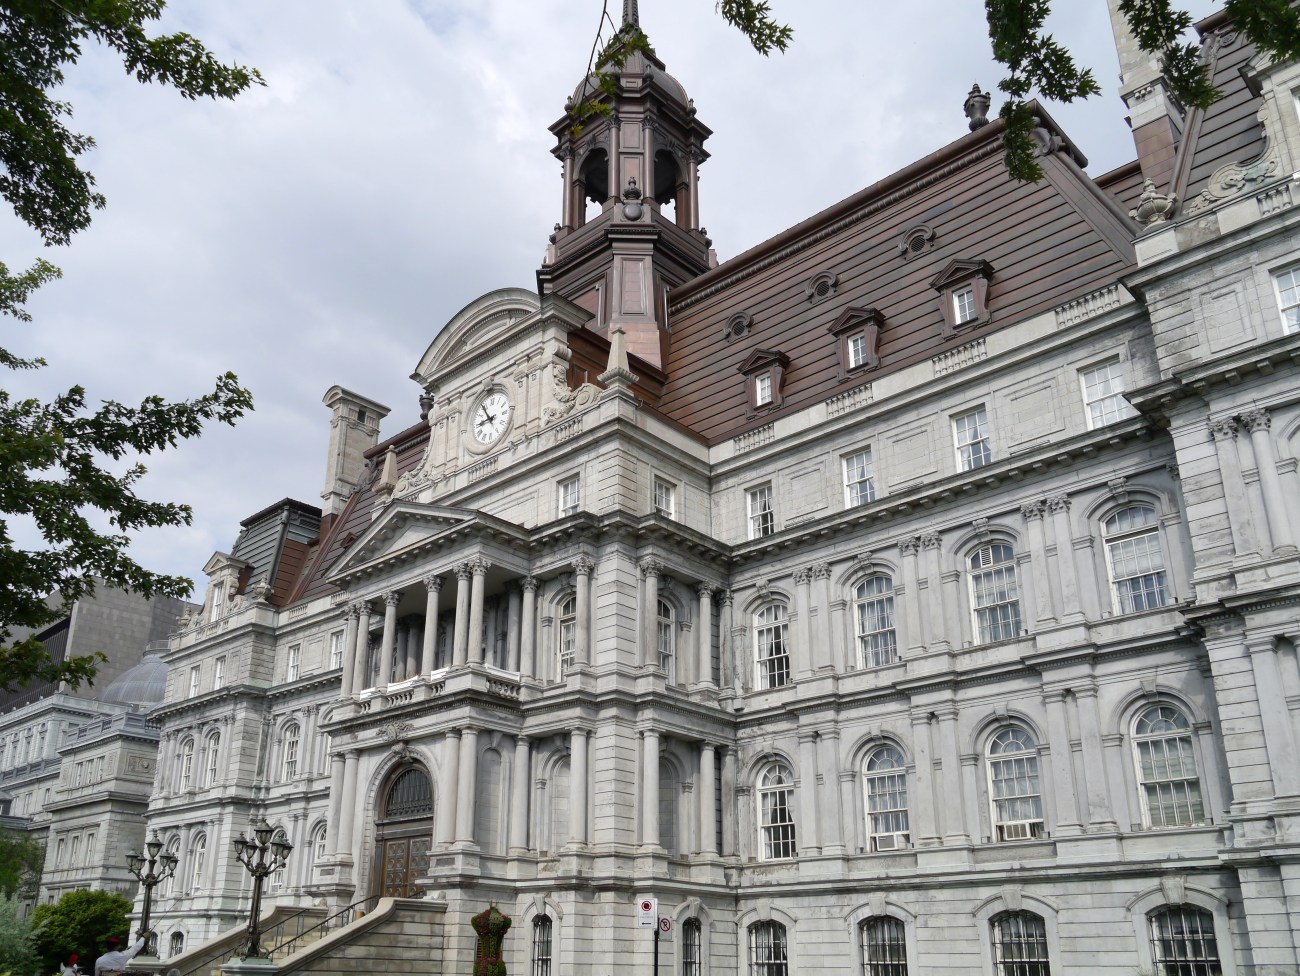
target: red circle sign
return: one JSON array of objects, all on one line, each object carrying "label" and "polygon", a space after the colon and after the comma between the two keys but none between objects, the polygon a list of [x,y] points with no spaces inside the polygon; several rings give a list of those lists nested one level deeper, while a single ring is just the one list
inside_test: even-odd
[{"label": "red circle sign", "polygon": [[648,913],[654,910],[654,903],[648,900],[643,900],[641,903],[641,911]]},{"label": "red circle sign", "polygon": [[659,920],[659,928],[661,932],[667,933],[671,931],[672,927],[672,920],[665,916],[661,916]]}]

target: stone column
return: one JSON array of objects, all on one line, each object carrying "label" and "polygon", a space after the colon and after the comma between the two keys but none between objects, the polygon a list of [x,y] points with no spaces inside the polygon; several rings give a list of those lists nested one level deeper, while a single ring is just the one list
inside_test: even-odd
[{"label": "stone column", "polygon": [[943,841],[945,845],[962,845],[970,843],[970,832],[966,820],[967,812],[964,804],[958,799],[962,794],[957,721],[958,710],[955,704],[945,704],[934,710],[938,720],[939,751],[942,768],[940,791],[947,799],[943,807],[945,816]]},{"label": "stone column", "polygon": [[659,797],[660,789],[659,764],[659,736],[656,730],[646,729],[641,732],[642,740],[642,845],[656,852],[660,850]]},{"label": "stone column", "polygon": [[810,623],[811,611],[811,602],[810,595],[812,572],[810,566],[794,571],[794,581],[796,585],[795,600],[795,615],[794,640],[788,645],[792,658],[792,669],[797,679],[811,678],[813,659],[810,646],[812,639]]},{"label": "stone column", "polygon": [[1249,433],[1264,499],[1265,512],[1274,551],[1292,555],[1296,550],[1295,537],[1292,530],[1286,497],[1277,468],[1277,458],[1270,431],[1271,417],[1267,410],[1262,408],[1249,411],[1241,416],[1240,423]]},{"label": "stone column", "polygon": [[541,581],[531,576],[525,576],[520,582],[522,591],[521,658],[520,668],[521,674],[531,677],[537,677],[536,656],[536,593]]},{"label": "stone column", "polygon": [[345,752],[345,765],[343,777],[342,794],[344,798],[340,811],[336,855],[353,857],[353,840],[356,806],[355,798],[357,791],[357,778],[359,762],[359,751],[352,749]]},{"label": "stone column", "polygon": [[838,774],[844,844],[850,854],[861,852],[866,847],[864,826],[865,805],[858,779],[858,772],[853,769],[841,769]]},{"label": "stone column", "polygon": [[610,197],[617,199],[622,192],[623,184],[620,177],[621,161],[621,120],[615,111],[610,116],[610,126],[608,134],[609,151],[608,168],[608,185]]},{"label": "stone column", "polygon": [[[739,858],[742,862],[752,860],[757,856],[756,847],[756,830],[757,818],[752,787],[748,784],[737,783],[735,790],[735,801],[736,819],[739,826],[733,825],[731,829],[732,839],[736,846],[732,848],[733,854],[729,855]],[[724,818],[724,831],[729,818]],[[728,850],[724,837],[724,850]]]},{"label": "stone column", "polygon": [[906,655],[910,657],[918,655],[924,651],[922,628],[920,622],[919,587],[917,568],[919,545],[919,537],[906,538],[899,543],[902,561],[903,592],[899,600],[899,594],[895,593],[895,609],[902,612],[897,614],[901,619],[904,645],[901,641],[899,647],[906,646]]},{"label": "stone column", "polygon": [[362,601],[357,605],[359,611],[355,645],[352,659],[353,681],[353,692],[359,692],[368,687],[369,639],[371,608],[369,601]]},{"label": "stone column", "polygon": [[455,843],[474,843],[474,818],[476,795],[477,755],[477,729],[469,727],[462,729],[460,739],[460,780],[458,784],[457,797]]},{"label": "stone column", "polygon": [[1226,510],[1225,516],[1230,529],[1235,555],[1241,557],[1257,554],[1256,536],[1236,445],[1237,422],[1231,418],[1210,421],[1209,428],[1214,440],[1223,486]]},{"label": "stone column", "polygon": [[319,705],[313,703],[305,705],[303,709],[303,719],[301,727],[300,758],[300,775],[309,779],[314,778],[316,774],[316,728]]},{"label": "stone column", "polygon": [[714,584],[706,582],[699,582],[696,587],[698,599],[698,610],[696,652],[696,683],[712,685],[713,681],[712,670],[712,597],[714,590]]},{"label": "stone column", "polygon": [[935,793],[933,783],[933,762],[931,750],[929,713],[924,712],[913,712],[910,716],[913,734],[912,738],[915,763],[916,799],[910,803],[913,819],[914,841],[917,846],[936,846],[939,842],[935,818]]},{"label": "stone column", "polygon": [[739,804],[738,800],[739,786],[737,782],[737,761],[734,748],[725,744],[722,748],[722,855],[734,858],[738,854],[737,839],[737,831],[739,820]]},{"label": "stone column", "polygon": [[512,774],[509,849],[510,855],[517,855],[525,852],[528,848],[529,788],[531,774],[530,761],[530,741],[525,735],[516,735],[514,765]]},{"label": "stone column", "polygon": [[[1114,831],[1116,824],[1111,808],[1104,764],[1105,760],[1100,732],[1098,712],[1098,695],[1095,685],[1085,684],[1073,689],[1076,701],[1083,760],[1089,826]],[[1061,546],[1058,541],[1058,555]]]},{"label": "stone column", "polygon": [[733,595],[730,590],[721,590],[718,596],[720,610],[719,631],[719,658],[721,682],[723,688],[729,689],[737,695],[741,692],[741,680],[733,642],[732,631],[734,626]]},{"label": "stone column", "polygon": [[383,595],[385,608],[383,632],[381,642],[381,652],[377,687],[384,688],[391,682],[393,669],[396,638],[396,629],[397,606],[400,601],[400,593],[390,592]]},{"label": "stone column", "polygon": [[701,154],[699,149],[691,149],[688,154],[689,211],[689,220],[688,229],[693,230],[699,229],[698,184],[698,169]]},{"label": "stone column", "polygon": [[423,579],[426,590],[426,610],[423,634],[420,673],[426,675],[432,672],[435,665],[439,610],[438,606],[442,582],[441,576],[431,575]]},{"label": "stone column", "polygon": [[957,570],[949,570],[941,572],[942,612],[945,632],[952,648],[961,648],[965,641],[962,614],[963,597],[961,593],[962,573]]},{"label": "stone column", "polygon": [[812,635],[811,656],[813,670],[834,669],[828,620],[829,614],[829,580],[832,572],[828,563],[816,563],[812,568],[813,585],[812,590],[812,599],[817,611],[816,616],[810,615],[810,631]]},{"label": "stone column", "polygon": [[561,157],[562,167],[562,226],[567,227],[577,226],[578,222],[573,212],[572,200],[574,196],[573,179],[574,181],[573,171],[574,159],[572,149],[567,147],[563,152]]},{"label": "stone column", "polygon": [[1060,619],[1065,622],[1074,623],[1081,622],[1084,618],[1078,579],[1078,574],[1069,515],[1071,502],[1066,494],[1057,494],[1046,499],[1046,508],[1052,520],[1052,532],[1056,547],[1056,562],[1062,600]]},{"label": "stone column", "polygon": [[511,583],[508,589],[507,600],[507,670],[518,673],[520,669],[521,639],[521,590],[518,583]]},{"label": "stone column", "polygon": [[450,730],[443,736],[442,745],[443,773],[438,792],[436,811],[436,842],[443,847],[451,844],[455,840],[458,802],[460,743],[461,730]]},{"label": "stone column", "polygon": [[470,582],[474,574],[469,562],[458,564],[455,570],[457,578],[456,605],[453,644],[453,667],[459,667],[466,665],[468,661],[468,637],[470,629]]},{"label": "stone column", "polygon": [[413,618],[408,618],[405,629],[405,651],[403,659],[403,679],[408,679],[419,674],[421,670],[422,644],[422,635],[416,628]]},{"label": "stone column", "polygon": [[586,845],[587,839],[588,759],[587,740],[588,732],[584,729],[573,729],[570,733],[570,768],[569,839],[571,845]]},{"label": "stone column", "polygon": [[330,759],[330,791],[326,825],[326,851],[332,855],[338,852],[339,824],[344,798],[345,759],[343,753],[332,753]]},{"label": "stone column", "polygon": [[706,741],[700,745],[699,832],[699,853],[715,857],[718,853],[717,843],[716,794],[716,766],[715,747],[713,743]]},{"label": "stone column", "polygon": [[652,557],[645,557],[638,563],[640,571],[644,578],[644,603],[642,607],[642,626],[640,664],[658,666],[657,641],[657,611],[660,575],[662,571],[662,562]]},{"label": "stone column", "polygon": [[844,854],[846,850],[841,811],[839,755],[839,732],[833,729],[821,732],[818,737],[818,768],[821,779],[821,795],[819,799],[819,807],[821,816],[820,831],[823,852],[830,854]]},{"label": "stone column", "polygon": [[573,562],[576,595],[575,662],[580,668],[591,664],[590,615],[590,596],[591,590],[590,579],[596,563],[587,556],[577,556]]},{"label": "stone column", "polygon": [[799,758],[798,786],[800,805],[799,822],[797,826],[797,845],[800,853],[815,855],[821,853],[818,827],[817,776],[817,732],[810,730],[800,730],[798,734]]},{"label": "stone column", "polygon": [[468,562],[472,575],[468,622],[467,658],[470,663],[480,663],[484,662],[483,627],[484,597],[485,576],[490,564],[488,560],[480,556],[472,559]]},{"label": "stone column", "polygon": [[1030,559],[1033,570],[1031,578],[1036,614],[1036,626],[1041,627],[1054,624],[1056,619],[1052,611],[1051,598],[1051,590],[1046,569],[1046,548],[1044,526],[1045,505],[1041,500],[1021,504],[1021,513],[1026,523],[1029,540]]},{"label": "stone column", "polygon": [[[1125,748],[1124,736],[1117,733],[1108,733],[1102,735],[1102,743],[1104,759],[1104,769],[1107,785],[1114,804],[1114,814],[1118,825],[1123,829],[1141,829],[1140,816],[1129,806],[1129,789],[1125,772],[1127,767],[1132,768],[1132,751]],[[1133,802],[1137,804],[1137,797],[1133,796]],[[1212,748],[1218,748],[1216,743]]]},{"label": "stone column", "polygon": [[927,645],[932,650],[949,651],[954,640],[960,645],[960,633],[953,634],[947,627],[946,611],[941,594],[942,582],[941,536],[933,530],[922,533],[919,537],[924,573],[927,580],[927,597],[923,611],[926,628]]},{"label": "stone column", "polygon": [[343,647],[344,651],[341,667],[341,697],[350,698],[354,692],[354,677],[352,659],[356,652],[358,621],[360,612],[357,603],[352,603],[345,610],[346,629]]},{"label": "stone column", "polygon": [[1065,703],[1066,690],[1062,689],[1052,689],[1043,692],[1047,721],[1047,725],[1052,773],[1052,793],[1056,799],[1056,826],[1058,835],[1080,833],[1077,796],[1074,779],[1073,761]]},{"label": "stone column", "polygon": [[1275,794],[1279,796],[1295,796],[1300,793],[1300,770],[1293,726],[1277,659],[1276,639],[1271,636],[1247,637],[1246,648],[1250,656],[1263,732]]}]

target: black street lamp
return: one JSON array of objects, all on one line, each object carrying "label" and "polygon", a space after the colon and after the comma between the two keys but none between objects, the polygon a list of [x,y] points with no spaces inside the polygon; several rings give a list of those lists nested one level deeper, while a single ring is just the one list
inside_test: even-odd
[{"label": "black street lamp", "polygon": [[264,818],[251,827],[254,839],[250,841],[242,833],[233,841],[237,859],[253,877],[253,893],[247,941],[240,955],[244,958],[269,958],[269,954],[261,946],[260,918],[262,885],[265,877],[285,865],[293,847],[287,840],[271,840],[273,830]]},{"label": "black street lamp", "polygon": [[145,844],[146,855],[134,851],[127,853],[126,857],[130,871],[139,881],[144,890],[143,906],[139,932],[139,938],[149,938],[150,942],[145,951],[145,955],[157,955],[152,942],[150,921],[152,892],[155,887],[174,875],[179,859],[170,852],[160,854],[164,845],[158,841],[156,831],[153,839]]}]

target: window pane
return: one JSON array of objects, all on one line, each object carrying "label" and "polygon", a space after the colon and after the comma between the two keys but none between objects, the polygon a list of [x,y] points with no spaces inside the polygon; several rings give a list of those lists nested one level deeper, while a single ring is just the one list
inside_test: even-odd
[{"label": "window pane", "polygon": [[953,418],[954,434],[957,447],[960,470],[971,470],[988,464],[992,460],[990,443],[988,435],[988,423],[986,409],[982,407],[976,410]]},{"label": "window pane", "polygon": [[1285,331],[1290,332],[1300,330],[1300,267],[1280,273],[1274,277],[1278,293],[1280,310],[1282,315]]},{"label": "window pane", "polygon": [[870,449],[865,449],[844,458],[846,494],[846,504],[851,507],[867,503],[875,499],[875,492]]},{"label": "window pane", "polygon": [[793,811],[793,776],[785,766],[774,763],[766,769],[760,778],[758,791],[760,827],[764,860],[790,858],[797,854],[795,821]]},{"label": "window pane", "polygon": [[863,669],[883,666],[897,661],[897,646],[893,615],[894,607],[892,581],[889,577],[877,576],[864,581],[856,590],[855,614],[858,640]]}]

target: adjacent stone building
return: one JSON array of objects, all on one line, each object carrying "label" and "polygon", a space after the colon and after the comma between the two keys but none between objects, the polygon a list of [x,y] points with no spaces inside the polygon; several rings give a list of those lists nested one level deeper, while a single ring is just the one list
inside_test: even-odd
[{"label": "adjacent stone building", "polygon": [[651,938],[635,927],[638,899],[653,896],[677,932],[660,950],[673,972],[926,974],[1293,974],[1300,965],[1300,663],[1300,242],[1290,174],[1300,168],[1299,66],[1270,64],[1217,15],[1198,25],[1222,101],[1183,116],[1130,42],[1119,44],[1140,159],[1095,179],[1075,143],[1038,107],[1039,184],[1011,180],[981,92],[967,99],[968,135],[721,265],[700,225],[707,126],[655,54],[629,57],[609,116],[572,124],[593,88],[584,80],[553,127],[563,177],[560,219],[534,289],[505,288],[474,300],[441,329],[415,365],[420,421],[380,441],[385,406],[335,386],[325,397],[331,420],[323,508],[285,500],[245,521],[235,547],[209,561],[206,605],[169,647],[162,752],[148,819],[182,864],[156,918],[173,950],[240,920],[249,888],[230,841],[264,815],[296,848],[286,870],[269,880],[273,901],[349,905],[385,893],[446,898],[446,957],[467,970],[475,948],[467,918],[493,903],[515,919],[505,944],[512,972],[649,972]]}]

